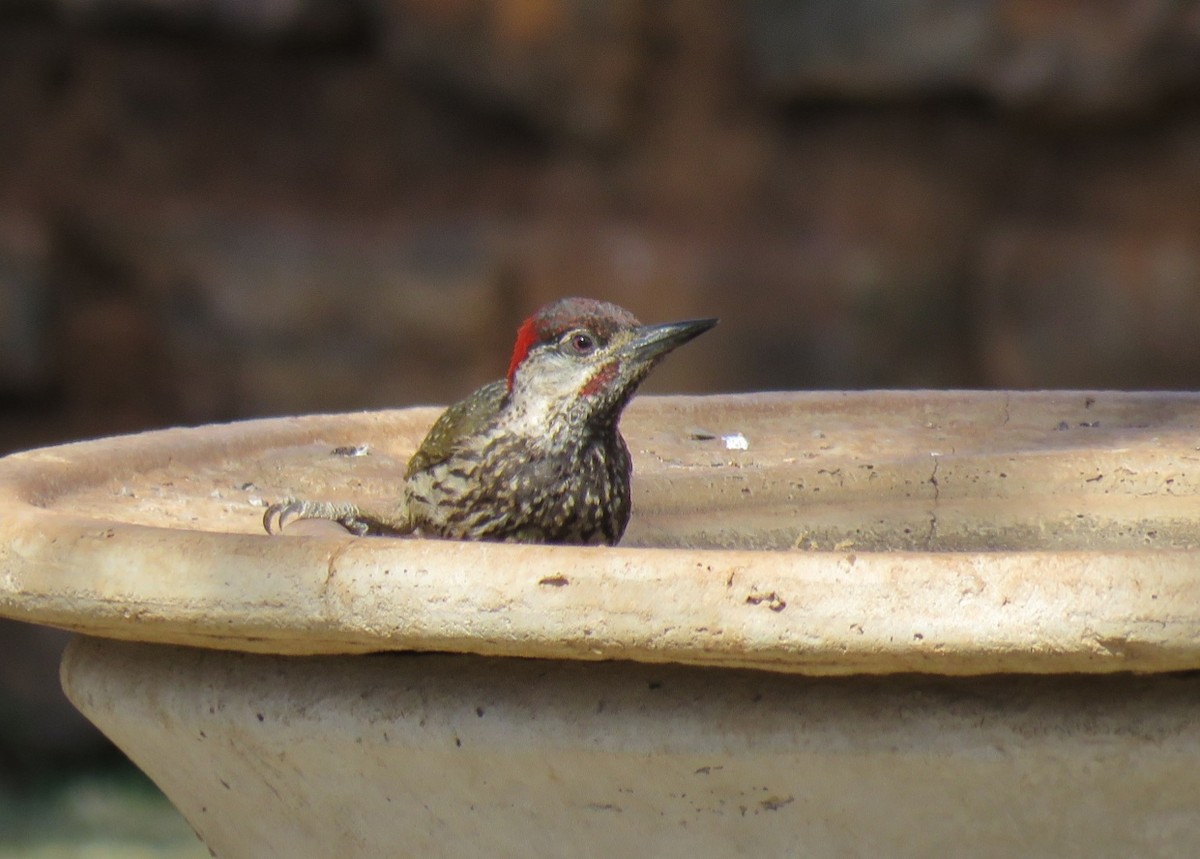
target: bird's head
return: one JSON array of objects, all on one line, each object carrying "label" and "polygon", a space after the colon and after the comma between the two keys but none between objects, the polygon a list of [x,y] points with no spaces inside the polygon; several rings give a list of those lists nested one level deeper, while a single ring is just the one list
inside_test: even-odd
[{"label": "bird's head", "polygon": [[561,415],[572,421],[614,423],[644,377],[667,353],[717,324],[714,318],[647,326],[642,325],[629,311],[610,303],[581,298],[565,298],[547,305],[525,321],[519,329],[507,377],[509,396],[531,413],[550,419]]}]

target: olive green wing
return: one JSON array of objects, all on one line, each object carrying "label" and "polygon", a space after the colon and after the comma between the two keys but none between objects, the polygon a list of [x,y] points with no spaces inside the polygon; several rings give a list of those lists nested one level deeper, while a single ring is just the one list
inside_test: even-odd
[{"label": "olive green wing", "polygon": [[465,399],[451,406],[438,418],[420,446],[408,463],[407,476],[426,469],[449,458],[456,451],[458,440],[475,434],[495,417],[508,394],[505,380],[498,380],[482,387]]}]

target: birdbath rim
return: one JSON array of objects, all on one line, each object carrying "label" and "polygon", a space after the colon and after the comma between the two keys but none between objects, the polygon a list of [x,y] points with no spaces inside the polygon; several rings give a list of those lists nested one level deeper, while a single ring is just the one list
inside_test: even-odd
[{"label": "birdbath rim", "polygon": [[[630,659],[822,674],[1168,671],[1200,667],[1200,555],[1187,528],[1200,510],[1200,469],[1184,462],[1200,423],[1200,395],[1177,393],[912,391],[866,391],[637,398],[622,424],[635,458],[635,510],[627,545],[602,547],[545,546],[321,535],[272,537],[260,532],[261,504],[290,489],[307,494],[332,487],[381,495],[439,411],[429,408],[257,420],[99,439],[24,452],[0,459],[0,616],[127,640],[288,654],[415,650],[572,659]],[[1120,533],[1091,546],[1086,529],[1053,528],[1050,543],[1003,545],[1043,503],[1083,510],[1096,530],[1128,521],[1139,503],[1154,510],[1127,528],[1154,529],[1156,544]],[[860,540],[835,538],[869,516],[895,530],[896,545],[860,526]],[[982,543],[971,520],[1016,522]],[[900,536],[908,519],[933,522],[930,535]],[[1141,492],[1153,469],[1158,492]],[[1113,478],[1120,461],[1134,477]]]}]

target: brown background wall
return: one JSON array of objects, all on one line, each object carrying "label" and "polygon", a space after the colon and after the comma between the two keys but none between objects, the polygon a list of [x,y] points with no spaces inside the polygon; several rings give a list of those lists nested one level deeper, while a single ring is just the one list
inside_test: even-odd
[{"label": "brown background wall", "polygon": [[[722,327],[655,373],[651,391],[875,386],[1194,387],[1200,368],[1200,3],[1183,0],[788,0],[615,2],[506,0],[0,0],[0,451],[89,435],[258,415],[445,402],[502,373],[513,329],[538,303],[566,293],[612,298],[648,321],[719,314]],[[0,674],[0,732],[11,745],[40,741],[49,718],[29,715],[53,674],[9,664]],[[59,639],[38,634],[30,644],[3,643],[7,661],[20,646],[52,658]]]}]

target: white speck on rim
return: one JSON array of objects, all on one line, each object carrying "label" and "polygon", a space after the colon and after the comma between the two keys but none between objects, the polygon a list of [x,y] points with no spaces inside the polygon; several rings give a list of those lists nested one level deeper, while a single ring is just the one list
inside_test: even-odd
[{"label": "white speck on rim", "polygon": [[722,436],[722,440],[727,450],[749,450],[749,441],[741,432]]}]

